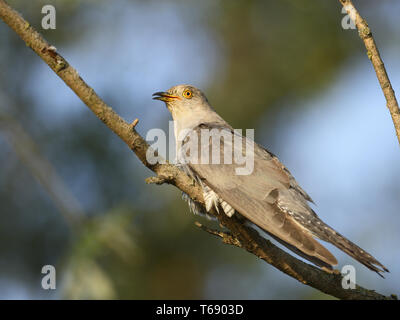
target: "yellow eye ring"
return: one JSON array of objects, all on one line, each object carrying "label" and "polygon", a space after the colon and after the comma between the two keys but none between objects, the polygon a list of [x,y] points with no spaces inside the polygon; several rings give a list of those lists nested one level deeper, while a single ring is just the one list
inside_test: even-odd
[{"label": "yellow eye ring", "polygon": [[184,90],[182,94],[184,98],[188,99],[192,98],[192,91],[188,89]]}]

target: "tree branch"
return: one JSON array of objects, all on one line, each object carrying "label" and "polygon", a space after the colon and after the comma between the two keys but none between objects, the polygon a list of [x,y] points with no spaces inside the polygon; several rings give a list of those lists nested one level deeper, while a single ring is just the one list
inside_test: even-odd
[{"label": "tree branch", "polygon": [[[86,84],[76,71],[62,56],[57,53],[55,48],[47,43],[38,32],[14,10],[6,4],[5,0],[0,0],[0,18],[13,29],[32,50],[64,81],[98,118],[102,121],[130,147],[145,166],[157,174],[158,178],[147,181],[158,183],[168,182],[187,194],[197,203],[204,206],[204,200],[200,186],[188,176],[170,163],[163,164],[158,163],[154,165],[147,162],[146,155],[149,146],[143,138],[135,131],[136,120],[133,125],[126,122],[96,94],[94,90]],[[243,248],[272,265],[279,270],[301,282],[340,299],[395,299],[379,294],[372,290],[368,290],[358,286],[354,289],[343,290],[341,283],[342,277],[338,274],[330,274],[304,262],[290,255],[259,235],[255,230],[244,225],[237,216],[230,218],[223,214],[214,213],[221,224],[230,230],[229,236],[231,240],[229,243]],[[213,233],[220,236],[222,234]]]},{"label": "tree branch", "polygon": [[372,63],[387,103],[387,106],[390,112],[397,136],[400,144],[400,109],[393,89],[382,60],[371,31],[366,21],[361,16],[353,4],[351,0],[339,0],[356,26],[360,37],[363,41],[367,50],[367,54]]}]

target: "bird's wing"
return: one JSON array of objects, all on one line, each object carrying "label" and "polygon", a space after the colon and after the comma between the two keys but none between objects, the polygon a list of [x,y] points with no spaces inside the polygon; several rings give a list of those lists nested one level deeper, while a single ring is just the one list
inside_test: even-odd
[{"label": "bird's wing", "polygon": [[[277,158],[250,140],[254,145],[254,168],[251,174],[245,175],[238,175],[235,169],[239,167],[235,164],[223,164],[225,146],[231,144],[232,150],[237,149],[237,145],[225,138],[220,138],[220,148],[221,162],[217,164],[201,163],[193,163],[196,161],[187,161],[187,165],[195,176],[212,189],[217,195],[231,206],[238,212],[252,222],[295,251],[324,262],[330,266],[337,265],[336,258],[311,235],[296,219],[314,219],[316,215],[307,204],[308,196],[298,185],[290,174]],[[192,130],[200,137],[201,129],[211,130],[217,128],[226,130],[234,134],[231,128],[212,124],[202,124]],[[187,156],[181,154],[189,151],[187,147],[192,139],[183,140],[180,158]],[[198,156],[203,148],[212,149],[213,138],[209,138],[209,144],[199,143]],[[243,138],[243,145],[249,142],[249,139]]]}]

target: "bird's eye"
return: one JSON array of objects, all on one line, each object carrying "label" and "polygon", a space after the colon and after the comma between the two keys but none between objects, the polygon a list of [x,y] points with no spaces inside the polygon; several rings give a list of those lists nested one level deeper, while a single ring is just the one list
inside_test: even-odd
[{"label": "bird's eye", "polygon": [[183,92],[183,96],[187,99],[190,99],[192,96],[192,91],[188,89],[187,89]]}]

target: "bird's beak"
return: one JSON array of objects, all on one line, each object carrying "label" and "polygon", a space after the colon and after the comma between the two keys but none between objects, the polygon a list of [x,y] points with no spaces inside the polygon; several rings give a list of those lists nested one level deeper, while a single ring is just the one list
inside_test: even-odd
[{"label": "bird's beak", "polygon": [[166,102],[169,102],[174,100],[178,100],[182,99],[178,96],[169,94],[168,92],[157,92],[152,95],[154,100],[158,100]]}]

